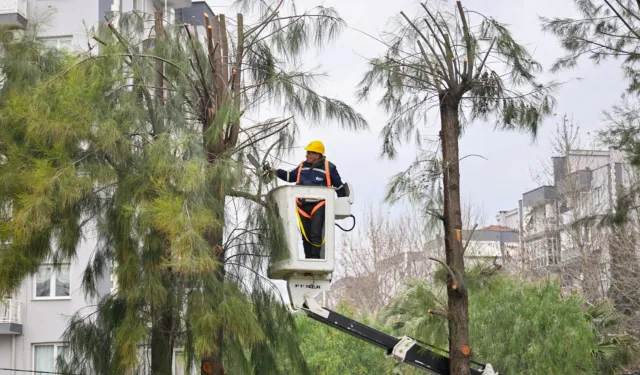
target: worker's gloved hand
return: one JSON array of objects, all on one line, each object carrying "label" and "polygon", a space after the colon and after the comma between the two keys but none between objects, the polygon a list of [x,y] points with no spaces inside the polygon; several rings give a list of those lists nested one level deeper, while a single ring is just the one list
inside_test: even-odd
[{"label": "worker's gloved hand", "polygon": [[263,166],[263,176],[272,175],[272,176],[276,174],[277,170],[277,169],[270,167],[271,166],[267,163],[266,162]]}]

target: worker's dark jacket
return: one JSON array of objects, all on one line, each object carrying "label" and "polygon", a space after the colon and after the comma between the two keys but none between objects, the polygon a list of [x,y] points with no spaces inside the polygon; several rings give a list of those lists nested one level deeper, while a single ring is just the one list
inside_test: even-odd
[{"label": "worker's dark jacket", "polygon": [[[327,182],[325,168],[325,158],[322,158],[314,164],[309,163],[305,161],[301,164],[302,168],[300,172],[300,181],[296,184],[311,186],[327,186]],[[343,197],[346,195],[343,183],[335,165],[328,161],[328,166],[331,184],[336,189],[337,197]],[[296,182],[298,173],[300,166],[290,171],[279,169],[277,171],[277,177],[288,182]]]}]

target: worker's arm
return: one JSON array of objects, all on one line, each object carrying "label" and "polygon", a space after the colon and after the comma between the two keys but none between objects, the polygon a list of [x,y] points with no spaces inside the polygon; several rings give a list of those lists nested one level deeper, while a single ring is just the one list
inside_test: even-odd
[{"label": "worker's arm", "polygon": [[287,171],[282,169],[276,169],[275,171],[278,178],[287,182],[296,182],[298,170],[301,167],[299,166],[291,171]]},{"label": "worker's arm", "polygon": [[342,197],[346,196],[346,194],[342,180],[336,166],[332,164],[330,170],[330,176],[332,185],[336,190],[337,195],[338,197]]}]

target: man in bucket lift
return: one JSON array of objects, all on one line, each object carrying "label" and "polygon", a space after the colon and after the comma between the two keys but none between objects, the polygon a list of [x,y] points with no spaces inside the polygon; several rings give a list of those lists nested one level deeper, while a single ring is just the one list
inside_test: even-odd
[{"label": "man in bucket lift", "polygon": [[[345,190],[339,174],[335,165],[327,160],[324,154],[325,150],[323,143],[316,140],[305,147],[306,152],[306,159],[296,169],[289,171],[281,169],[272,169],[271,172],[275,173],[279,179],[289,182],[294,182],[298,185],[334,187],[338,197],[345,197]],[[325,220],[325,201],[314,199],[297,199],[299,223],[301,227],[305,255],[306,259],[320,259],[321,248],[325,241],[322,234]]]}]

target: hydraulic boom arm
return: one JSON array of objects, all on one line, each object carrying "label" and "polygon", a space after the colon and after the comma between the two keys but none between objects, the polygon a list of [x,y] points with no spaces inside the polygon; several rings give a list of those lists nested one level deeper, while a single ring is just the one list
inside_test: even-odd
[{"label": "hydraulic boom arm", "polygon": [[[422,346],[415,340],[406,336],[399,339],[374,329],[333,311],[320,306],[315,299],[307,297],[305,304],[302,309],[310,318],[347,333],[357,338],[386,350],[387,357],[393,357],[396,361],[405,363],[434,374],[449,375],[449,359],[444,356],[437,354]],[[490,364],[486,364],[482,370],[470,369],[470,375],[498,375]]]}]

